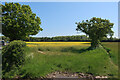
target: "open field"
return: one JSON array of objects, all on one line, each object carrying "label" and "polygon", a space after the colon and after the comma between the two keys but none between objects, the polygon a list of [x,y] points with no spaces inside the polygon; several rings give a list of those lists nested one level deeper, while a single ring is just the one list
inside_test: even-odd
[{"label": "open field", "polygon": [[[37,77],[44,76],[52,72],[59,71],[77,72],[88,73],[92,74],[96,76],[98,75],[105,76],[113,77],[117,77],[118,72],[117,61],[115,60],[119,60],[117,58],[117,53],[118,47],[116,42],[110,43],[104,42],[106,43],[102,43],[103,45],[111,50],[110,52],[112,57],[110,59],[110,57],[107,53],[105,49],[101,48],[94,50],[88,50],[88,48],[90,45],[90,43],[89,42],[85,43],[79,42],[41,42],[37,43],[33,42],[26,42],[28,47],[26,49],[26,61],[24,65],[21,69],[22,75],[33,77]],[[24,72],[25,71],[27,72]]]},{"label": "open field", "polygon": [[90,46],[90,43],[89,45],[90,42],[26,42],[28,47],[37,46],[44,46],[42,47],[48,46],[52,47],[61,46],[61,47],[66,46]]}]

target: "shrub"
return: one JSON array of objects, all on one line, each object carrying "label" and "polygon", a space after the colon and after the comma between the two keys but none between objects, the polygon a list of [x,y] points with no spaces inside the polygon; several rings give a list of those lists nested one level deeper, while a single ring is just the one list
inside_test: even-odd
[{"label": "shrub", "polygon": [[26,45],[26,43],[22,41],[18,40],[16,40],[9,43],[9,44],[3,47],[2,52],[2,63],[3,75],[7,72],[11,71],[13,69],[18,68],[23,64],[25,59],[24,58],[24,52],[25,50],[24,49]]}]

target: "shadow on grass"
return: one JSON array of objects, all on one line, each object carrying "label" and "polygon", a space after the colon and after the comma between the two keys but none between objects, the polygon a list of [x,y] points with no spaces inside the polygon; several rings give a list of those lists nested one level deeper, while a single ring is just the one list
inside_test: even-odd
[{"label": "shadow on grass", "polygon": [[61,52],[70,52],[77,53],[81,53],[91,50],[91,48],[90,47],[81,49],[78,49],[73,47],[69,47],[67,48],[63,48],[62,47]]}]

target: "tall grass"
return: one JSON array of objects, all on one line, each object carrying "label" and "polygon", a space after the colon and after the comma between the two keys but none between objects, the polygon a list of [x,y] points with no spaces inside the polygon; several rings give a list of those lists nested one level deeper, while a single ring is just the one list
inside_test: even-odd
[{"label": "tall grass", "polygon": [[[113,77],[117,77],[117,70],[118,70],[115,65],[110,62],[109,57],[109,56],[104,49],[100,48],[95,50],[88,50],[88,47],[91,45],[89,44],[76,45],[74,44],[63,46],[60,44],[56,44],[56,45],[54,48],[53,44],[54,46],[55,44],[50,43],[52,44],[50,45],[51,44],[44,46],[46,45],[40,44],[39,45],[32,47],[34,46],[28,47],[26,49],[26,61],[25,65],[21,68],[21,72],[22,76],[27,77],[32,77],[32,78],[44,76],[52,72],[57,71],[62,71],[77,72],[90,73],[94,75],[97,75]],[[42,51],[44,53],[42,53],[38,51]],[[30,45],[32,45],[31,43]],[[36,45],[35,43],[34,45]]]},{"label": "tall grass", "polygon": [[102,43],[105,48],[110,50],[109,51],[109,52],[112,60],[114,64],[118,65],[118,46],[119,42],[104,42]]}]

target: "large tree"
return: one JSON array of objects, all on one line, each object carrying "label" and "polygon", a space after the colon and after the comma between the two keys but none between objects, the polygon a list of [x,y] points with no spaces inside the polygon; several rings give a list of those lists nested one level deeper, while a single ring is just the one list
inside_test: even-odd
[{"label": "large tree", "polygon": [[82,22],[78,22],[78,24],[76,21],[77,26],[76,30],[79,31],[81,31],[87,35],[88,35],[91,40],[91,48],[94,49],[98,47],[100,47],[100,42],[103,38],[109,36],[107,35],[113,36],[114,31],[113,33],[112,29],[114,24],[112,23],[110,23],[110,21],[106,19],[103,19],[94,17],[89,20],[84,21],[84,19]]},{"label": "large tree", "polygon": [[35,13],[33,13],[29,5],[21,5],[18,3],[5,3],[5,5],[2,5],[2,34],[6,36],[7,37],[9,37],[11,41],[14,40],[19,40],[24,39],[30,35],[35,35],[40,31],[42,31],[42,28],[40,27],[41,21],[39,17],[37,17]]}]

